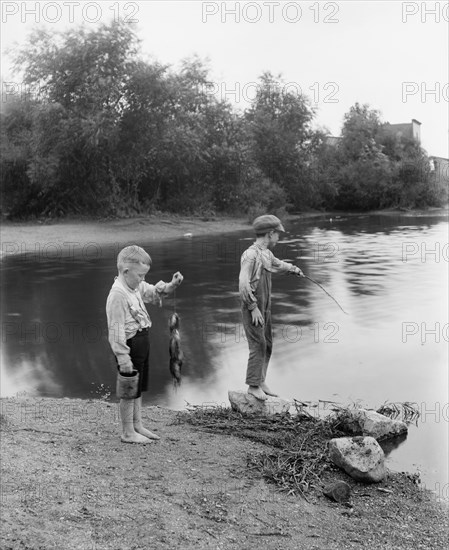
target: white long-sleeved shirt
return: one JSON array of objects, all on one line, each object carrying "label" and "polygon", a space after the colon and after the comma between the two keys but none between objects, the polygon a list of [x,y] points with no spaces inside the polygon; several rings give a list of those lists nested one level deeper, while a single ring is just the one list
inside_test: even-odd
[{"label": "white long-sleeved shirt", "polygon": [[127,346],[126,341],[134,336],[140,330],[147,327],[151,327],[152,322],[144,303],[149,303],[161,305],[162,297],[166,296],[168,284],[160,280],[155,286],[142,281],[134,291],[116,277],[109,293],[106,305],[106,310],[108,325],[108,340],[120,366],[133,366],[129,354],[131,349]]}]

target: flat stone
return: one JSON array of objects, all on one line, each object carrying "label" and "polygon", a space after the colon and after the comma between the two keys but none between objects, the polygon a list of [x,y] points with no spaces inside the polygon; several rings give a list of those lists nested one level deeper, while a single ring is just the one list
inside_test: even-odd
[{"label": "flat stone", "polygon": [[373,437],[377,440],[381,440],[391,438],[408,433],[408,427],[404,422],[390,419],[390,418],[373,410],[358,409],[347,411],[348,416],[345,416],[341,426],[344,432],[355,434],[360,434]]},{"label": "flat stone", "polygon": [[386,475],[385,458],[384,453],[378,442],[372,437],[368,437],[359,436],[357,437],[349,437],[335,438],[329,441],[329,457],[332,462],[342,469],[354,479],[368,483],[378,482],[384,479]]},{"label": "flat stone", "polygon": [[256,413],[268,416],[288,412],[293,403],[291,401],[278,397],[267,396],[266,401],[261,401],[257,399],[252,395],[244,391],[228,391],[228,396],[232,409],[244,413]]}]

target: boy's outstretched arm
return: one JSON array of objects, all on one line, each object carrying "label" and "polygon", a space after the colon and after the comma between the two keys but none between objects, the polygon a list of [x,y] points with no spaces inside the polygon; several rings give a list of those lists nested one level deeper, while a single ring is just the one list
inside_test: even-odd
[{"label": "boy's outstretched arm", "polygon": [[156,285],[152,285],[144,281],[140,283],[139,288],[141,292],[144,302],[149,303],[155,304],[160,306],[162,303],[162,299],[172,293],[182,283],[183,279],[182,275],[179,271],[174,274],[170,283],[167,283],[161,280]]},{"label": "boy's outstretched arm", "polygon": [[300,268],[289,262],[277,259],[273,254],[272,259],[272,267],[274,272],[293,273],[303,277],[305,275]]}]

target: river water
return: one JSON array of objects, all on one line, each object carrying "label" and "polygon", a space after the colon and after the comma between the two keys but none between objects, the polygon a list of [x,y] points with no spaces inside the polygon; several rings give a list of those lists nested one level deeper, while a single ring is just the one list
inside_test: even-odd
[{"label": "river water", "polygon": [[[289,224],[287,233],[274,250],[276,257],[296,262],[306,274],[320,282],[341,304],[347,315],[314,283],[291,276],[273,275],[274,352],[266,381],[283,396],[319,405],[310,409],[315,415],[329,408],[326,400],[344,405],[358,403],[375,409],[386,402],[414,402],[421,417],[411,425],[407,438],[393,443],[388,450],[388,466],[394,470],[419,471],[425,485],[447,500],[448,474],[448,221],[443,216],[362,215],[302,220]],[[43,243],[23,254],[4,257],[0,265],[2,281],[2,396],[29,395],[92,398],[114,389],[115,380],[114,361],[107,342],[105,302],[115,274],[115,257],[121,245],[111,242],[110,246],[98,246],[93,242],[79,250]],[[241,324],[237,289],[240,255],[253,241],[251,230],[223,235],[185,237],[160,243],[146,242],[144,233],[139,243],[152,255],[153,266],[147,277],[148,282],[169,281],[173,272],[180,270],[186,279],[175,295],[166,300],[163,308],[148,306],[153,323],[151,331],[151,389],[144,397],[144,402],[182,410],[187,404],[226,404],[228,389],[244,389],[247,348]],[[186,357],[181,388],[174,392],[168,369],[168,316],[176,309],[181,318],[182,344]]]}]

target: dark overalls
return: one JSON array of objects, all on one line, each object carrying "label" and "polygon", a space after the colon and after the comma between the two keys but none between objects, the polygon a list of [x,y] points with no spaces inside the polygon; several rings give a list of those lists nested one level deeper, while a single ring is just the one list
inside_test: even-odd
[{"label": "dark overalls", "polygon": [[268,365],[272,351],[271,299],[271,272],[262,267],[261,274],[256,291],[254,294],[257,300],[257,305],[261,313],[264,320],[264,326],[252,324],[252,318],[251,313],[243,302],[242,304],[242,313],[243,325],[249,348],[249,356],[246,377],[246,385],[258,386],[265,381]]}]

